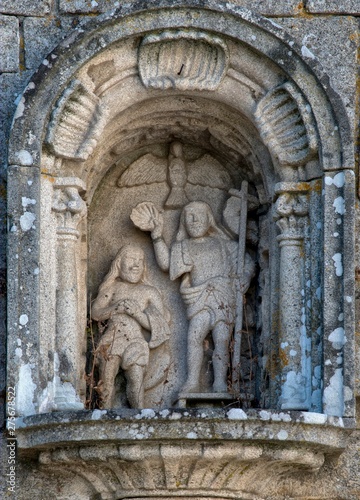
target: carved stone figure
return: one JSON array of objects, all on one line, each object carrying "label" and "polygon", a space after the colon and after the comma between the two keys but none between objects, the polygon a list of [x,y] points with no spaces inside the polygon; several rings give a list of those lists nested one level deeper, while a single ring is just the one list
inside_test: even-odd
[{"label": "carved stone figure", "polygon": [[[149,364],[150,352],[162,345],[168,340],[170,334],[169,325],[169,312],[165,309],[159,291],[154,287],[147,284],[145,276],[146,272],[145,257],[143,250],[137,246],[126,245],[119,251],[112,264],[109,272],[100,286],[98,295],[92,306],[92,318],[98,321],[107,321],[106,329],[100,341],[97,352],[100,376],[102,383],[103,408],[109,408],[113,406],[115,387],[115,379],[120,369],[124,371],[126,382],[126,394],[130,406],[134,408],[144,408],[144,392],[149,385],[145,380]],[[159,370],[163,373],[164,367],[160,360]]]},{"label": "carved stone figure", "polygon": [[[203,342],[211,331],[215,347],[212,359],[214,377],[213,392],[226,393],[228,386],[227,381],[228,369],[230,365],[230,341],[235,321],[236,307],[235,277],[236,273],[237,245],[216,222],[210,206],[204,202],[195,201],[189,203],[183,208],[175,240],[170,249],[163,239],[163,217],[152,203],[143,203],[134,209],[131,216],[134,223],[143,230],[150,230],[158,265],[164,271],[169,271],[171,281],[182,277],[180,292],[187,309],[187,317],[189,321],[187,353],[187,379],[182,389],[183,393],[199,393],[200,373],[204,354]],[[241,292],[246,293],[254,273],[254,265],[250,256],[246,255],[244,273],[241,279]]]}]

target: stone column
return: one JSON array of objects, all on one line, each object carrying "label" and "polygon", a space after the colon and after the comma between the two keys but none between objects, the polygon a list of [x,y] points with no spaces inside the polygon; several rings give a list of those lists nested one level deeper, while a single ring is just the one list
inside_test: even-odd
[{"label": "stone column", "polygon": [[86,190],[84,183],[78,178],[59,178],[54,186],[53,210],[56,214],[57,224],[57,273],[56,296],[56,335],[54,359],[55,369],[55,406],[57,410],[83,409],[83,404],[79,398],[79,387],[82,382],[80,375],[81,371],[82,347],[80,343],[78,300],[78,284],[76,260],[76,246],[80,234],[78,227],[80,222],[86,214],[86,205],[79,193]]},{"label": "stone column", "polygon": [[280,248],[280,313],[279,352],[281,371],[281,409],[288,410],[308,410],[310,406],[311,343],[311,338],[307,338],[304,296],[304,228],[306,224],[308,209],[308,199],[307,194],[310,187],[307,183],[282,182],[275,186],[276,197],[274,217],[281,233],[277,238]]}]

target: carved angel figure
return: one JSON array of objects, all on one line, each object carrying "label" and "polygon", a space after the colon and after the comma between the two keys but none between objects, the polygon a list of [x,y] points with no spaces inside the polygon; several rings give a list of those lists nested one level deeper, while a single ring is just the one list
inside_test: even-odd
[{"label": "carved angel figure", "polygon": [[[144,408],[144,392],[147,388],[152,387],[161,380],[168,365],[168,355],[165,350],[163,357],[156,366],[155,360],[149,368],[151,352],[165,345],[170,335],[169,324],[170,316],[162,301],[159,291],[145,282],[145,275],[146,271],[144,251],[136,246],[126,245],[120,249],[112,264],[109,272],[100,286],[98,295],[92,306],[92,317],[97,321],[107,321],[107,327],[101,339],[97,350],[100,375],[103,385],[103,408],[112,408],[115,390],[115,379],[120,369],[124,371],[126,382],[126,391],[128,402],[132,408]],[[100,355],[105,348],[106,356]],[[144,338],[147,332],[149,339]]]},{"label": "carved angel figure", "polygon": [[[171,281],[182,276],[180,292],[187,309],[187,315],[189,322],[187,356],[188,379],[182,389],[183,393],[194,393],[199,392],[200,373],[203,359],[203,343],[208,333],[212,332],[215,349],[212,357],[214,376],[213,392],[227,392],[227,376],[230,360],[230,340],[235,321],[236,299],[235,285],[237,250],[237,245],[216,222],[210,206],[204,202],[190,202],[183,208],[175,241],[169,249],[163,238],[163,216],[152,204],[144,202],[134,209],[131,218],[140,229],[150,231],[158,264],[161,269],[169,272]],[[246,293],[254,273],[254,264],[250,256],[246,253],[244,272],[241,278],[241,292]]]}]

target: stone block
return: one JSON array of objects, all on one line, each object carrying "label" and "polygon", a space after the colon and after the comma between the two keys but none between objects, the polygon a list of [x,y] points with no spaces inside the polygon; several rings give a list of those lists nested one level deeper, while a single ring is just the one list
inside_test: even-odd
[{"label": "stone block", "polygon": [[306,8],[309,12],[314,13],[324,13],[328,14],[332,13],[339,14],[359,14],[360,8],[359,0],[342,0],[341,2],[332,0],[306,0]]},{"label": "stone block", "polygon": [[2,13],[18,15],[31,16],[41,16],[45,15],[49,13],[53,2],[53,0],[23,0],[19,1],[9,0],[0,0],[0,12]]},{"label": "stone block", "polygon": [[101,12],[105,12],[112,9],[119,7],[122,2],[113,0],[60,0],[59,5],[61,12],[70,13],[80,13]]},{"label": "stone block", "polygon": [[249,9],[258,14],[265,16],[281,16],[283,15],[288,16],[296,15],[302,10],[303,4],[297,0],[233,0],[232,3],[239,6]]},{"label": "stone block", "polygon": [[12,16],[4,16],[0,15],[0,35],[2,47],[0,53],[0,72],[15,72],[18,70],[19,62],[19,23],[17,18]]},{"label": "stone block", "polygon": [[47,55],[67,34],[74,26],[76,19],[48,19],[42,18],[30,17],[24,20],[25,59],[26,69],[36,69]]},{"label": "stone block", "polygon": [[307,48],[314,57],[314,59],[319,61],[330,78],[331,84],[335,91],[339,94],[343,101],[353,130],[355,126],[356,79],[357,71],[357,51],[359,43],[358,30],[358,23],[356,19],[338,16],[329,18],[318,17],[310,18],[298,18],[294,19],[286,18],[277,18],[273,21],[284,27],[301,47],[304,52]]},{"label": "stone block", "polygon": [[[249,9],[258,14],[266,16],[269,15],[290,16],[300,13],[302,6],[298,0],[244,0],[233,0],[232,4]],[[68,13],[79,13],[100,12],[104,12],[118,7],[124,3],[123,1],[107,0],[60,0],[60,11]]]}]

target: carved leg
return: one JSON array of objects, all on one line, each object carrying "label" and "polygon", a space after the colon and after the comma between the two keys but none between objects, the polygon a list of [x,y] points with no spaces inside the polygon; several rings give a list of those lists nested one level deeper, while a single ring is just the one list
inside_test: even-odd
[{"label": "carved leg", "polygon": [[119,356],[112,355],[108,360],[101,358],[99,360],[99,371],[100,379],[103,383],[102,388],[102,404],[103,408],[108,409],[113,407],[115,388],[115,379],[118,373],[120,368],[120,364],[121,360]]},{"label": "carved leg", "polygon": [[136,364],[131,366],[125,371],[125,375],[127,382],[126,390],[127,398],[131,408],[144,408],[144,378],[145,366],[140,366]]},{"label": "carved leg", "polygon": [[210,316],[208,312],[202,310],[202,312],[193,317],[190,321],[188,333],[187,360],[187,369],[188,371],[187,380],[181,391],[182,392],[197,392],[199,389],[199,385],[200,373],[204,354],[203,349],[203,342],[210,330]]},{"label": "carved leg", "polygon": [[227,392],[227,377],[230,360],[229,347],[230,333],[228,325],[221,321],[213,328],[213,337],[215,348],[212,359],[214,374],[214,381],[213,388],[214,392]]}]

